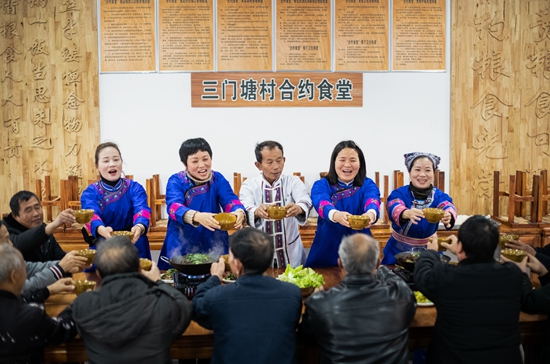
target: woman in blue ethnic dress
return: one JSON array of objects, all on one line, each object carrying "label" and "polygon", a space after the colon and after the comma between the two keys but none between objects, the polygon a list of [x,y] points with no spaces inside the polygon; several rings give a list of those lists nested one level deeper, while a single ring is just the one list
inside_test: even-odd
[{"label": "woman in blue ethnic dress", "polygon": [[[374,182],[366,176],[366,164],[363,152],[355,142],[349,140],[338,143],[332,152],[330,168],[327,176],[315,182],[312,187],[311,196],[313,204],[319,215],[315,237],[305,264],[309,267],[320,267],[337,266],[338,250],[343,237],[360,232],[371,235],[369,227],[379,218],[380,193],[378,188]],[[365,229],[357,231],[351,228],[347,219],[351,215],[367,215],[370,219],[370,223]]]},{"label": "woman in blue ethnic dress", "polygon": [[151,259],[149,243],[146,233],[148,229],[151,210],[148,205],[146,192],[140,184],[127,178],[122,177],[122,160],[120,150],[114,142],[101,143],[96,149],[95,156],[95,164],[100,176],[100,180],[88,186],[81,196],[81,204],[83,209],[94,209],[94,214],[91,221],[87,225],[93,236],[100,239],[110,238],[113,231],[129,231],[133,233],[131,240],[139,251],[139,257]]},{"label": "woman in blue ethnic dress", "polygon": [[430,223],[424,217],[423,208],[439,208],[445,211],[441,222],[447,229],[451,229],[455,224],[457,212],[450,196],[433,186],[434,172],[438,167],[440,161],[439,157],[430,153],[415,152],[405,154],[405,164],[409,173],[410,184],[399,188],[393,191],[388,198],[387,206],[389,218],[392,223],[392,234],[383,251],[384,257],[381,264],[396,264],[394,255],[406,251],[411,251],[415,248],[425,248],[430,237],[436,233],[439,223]]},{"label": "woman in blue ethnic dress", "polygon": [[193,253],[201,253],[219,255],[228,253],[228,233],[220,229],[220,224],[213,218],[217,213],[224,212],[235,214],[237,217],[234,229],[242,229],[246,214],[244,207],[223,175],[211,169],[212,161],[212,149],[206,140],[201,137],[184,141],[179,150],[180,158],[186,170],[174,174],[169,178],[166,189],[166,203],[169,216],[166,235],[158,263],[159,270],[168,269],[172,266],[161,259]]}]

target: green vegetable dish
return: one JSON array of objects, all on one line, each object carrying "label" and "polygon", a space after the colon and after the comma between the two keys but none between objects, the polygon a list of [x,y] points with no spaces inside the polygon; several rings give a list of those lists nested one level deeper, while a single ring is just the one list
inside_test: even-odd
[{"label": "green vegetable dish", "polygon": [[200,264],[207,263],[211,262],[211,258],[208,255],[199,253],[192,253],[194,254],[189,254],[183,257],[181,264],[188,264],[186,265],[195,264]]},{"label": "green vegetable dish", "polygon": [[316,287],[315,288],[322,286],[325,283],[322,275],[317,273],[311,268],[305,268],[301,265],[295,268],[293,268],[288,264],[284,273],[278,276],[279,280],[295,284],[300,288]]},{"label": "green vegetable dish", "polygon": [[172,267],[165,272],[161,274],[161,279],[167,280],[171,280],[173,279],[173,275],[178,271]]}]

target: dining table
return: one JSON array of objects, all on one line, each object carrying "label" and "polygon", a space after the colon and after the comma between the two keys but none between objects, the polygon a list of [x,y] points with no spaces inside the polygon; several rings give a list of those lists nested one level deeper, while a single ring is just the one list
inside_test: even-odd
[{"label": "dining table", "polygon": [[[180,359],[210,358],[212,354],[214,335],[213,331],[205,329],[192,320],[185,332],[171,344],[171,358]],[[521,312],[519,317],[520,327],[520,337],[525,356],[525,364],[536,362],[536,348],[542,343],[547,315],[535,314],[529,314]],[[410,325],[409,332],[408,345],[410,350],[427,348],[431,340],[437,315],[437,310],[435,306],[419,306]],[[70,341],[56,346],[45,347],[45,362],[86,362],[87,358],[83,340],[78,336]],[[315,344],[309,340],[304,340],[298,336],[297,343],[297,357],[300,362],[308,364],[319,363],[319,353]],[[55,294],[50,296],[44,305],[47,314],[54,317],[64,310],[77,296],[72,293],[67,294]],[[314,268],[316,272],[323,275],[325,283],[322,288],[326,290],[338,284],[346,273],[338,267],[330,267],[328,268]],[[94,273],[78,273],[72,278],[93,280],[97,282],[96,289],[100,289],[101,281]],[[264,274],[277,278],[285,270],[281,268],[269,268]]]}]

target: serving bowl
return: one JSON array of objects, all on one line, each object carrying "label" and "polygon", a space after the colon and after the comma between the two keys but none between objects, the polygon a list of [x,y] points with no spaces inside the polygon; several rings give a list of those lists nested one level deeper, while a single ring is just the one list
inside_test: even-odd
[{"label": "serving bowl", "polygon": [[442,219],[444,214],[444,210],[443,209],[435,208],[426,208],[422,210],[424,215],[424,216],[428,222],[433,223],[437,223]]},{"label": "serving bowl", "polygon": [[349,223],[350,227],[354,230],[361,230],[365,229],[368,224],[369,224],[370,220],[369,216],[365,215],[350,215],[346,218]]},{"label": "serving bowl", "polygon": [[124,236],[130,238],[128,239],[132,239],[134,235],[132,232],[128,231],[113,231],[112,233],[111,231],[111,236]]},{"label": "serving bowl", "polygon": [[525,251],[517,249],[513,249],[507,248],[508,249],[503,249],[501,252],[502,255],[508,259],[518,263],[520,262],[527,256]]},{"label": "serving bowl", "polygon": [[505,244],[510,242],[511,241],[517,240],[519,239],[519,235],[513,234],[503,234],[499,235],[499,247],[500,245],[501,249],[505,249],[507,248]]},{"label": "serving bowl", "polygon": [[311,295],[315,291],[315,287],[307,287],[303,288],[300,288],[301,292],[303,298],[305,298]]},{"label": "serving bowl", "polygon": [[78,250],[76,254],[79,256],[85,257],[87,259],[86,264],[88,266],[90,266],[94,261],[96,253],[96,250],[90,249],[80,249],[82,250]]},{"label": "serving bowl", "polygon": [[229,213],[219,213],[215,215],[214,214],[214,219],[219,223],[222,230],[228,230],[233,229],[236,221],[236,215]]},{"label": "serving bowl", "polygon": [[75,294],[78,295],[88,291],[92,291],[95,289],[96,283],[95,281],[83,280],[76,280],[75,283]]},{"label": "serving bowl", "polygon": [[94,210],[90,209],[80,209],[74,211],[74,215],[76,219],[77,222],[83,224],[90,222],[94,214]]},{"label": "serving bowl", "polygon": [[271,205],[266,208],[269,218],[273,220],[280,220],[284,218],[286,214],[286,207],[284,206]]},{"label": "serving bowl", "polygon": [[152,261],[148,259],[144,258],[140,258],[140,267],[141,269],[146,271],[150,271],[152,267]]},{"label": "serving bowl", "polygon": [[438,237],[438,251],[444,251],[448,250],[440,244],[445,243],[451,244],[449,243],[451,243],[448,237]]}]

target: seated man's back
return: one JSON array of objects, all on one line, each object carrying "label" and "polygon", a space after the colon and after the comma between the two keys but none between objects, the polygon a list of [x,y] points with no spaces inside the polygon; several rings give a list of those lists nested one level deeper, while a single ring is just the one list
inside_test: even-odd
[{"label": "seated man's back", "polygon": [[314,294],[305,303],[306,309],[302,320],[301,331],[314,337],[319,347],[322,363],[407,363],[408,349],[407,345],[409,324],[414,317],[416,306],[414,294],[403,280],[384,267],[380,267],[375,274],[372,273],[378,261],[379,250],[378,243],[371,237],[360,233],[344,238],[339,249],[339,260],[347,274],[340,284],[327,291]]},{"label": "seated man's back", "polygon": [[[182,334],[190,323],[191,306],[186,297],[174,288],[162,282],[154,282],[139,272],[139,255],[137,250],[126,237],[116,237],[104,241],[99,248],[95,259],[96,269],[103,278],[100,289],[85,293],[77,297],[72,306],[72,316],[76,324],[79,335],[83,338],[90,363],[171,363],[170,346],[173,341]],[[129,272],[111,274],[112,262],[122,267],[129,266]],[[151,271],[158,273],[158,268],[154,265]],[[130,266],[123,261],[122,257],[130,261]],[[131,249],[131,257],[127,256]]]},{"label": "seated man's back", "polygon": [[[428,363],[521,363],[519,324],[521,297],[524,284],[529,286],[529,277],[512,263],[501,264],[493,260],[493,253],[498,243],[498,231],[492,222],[481,216],[473,216],[460,227],[458,238],[452,237],[453,242],[449,249],[457,254],[459,261],[458,267],[440,262],[438,253],[433,250],[425,250],[418,259],[414,274],[415,284],[426,297],[434,302],[437,309],[437,316],[434,333],[427,356]],[[436,250],[437,242],[431,242],[428,247],[433,243]]]},{"label": "seated man's back", "polygon": [[273,258],[273,246],[270,239],[264,232],[251,228],[247,228],[234,233],[230,238],[230,255],[229,262],[238,278],[234,284],[221,286],[219,277],[223,274],[225,264],[221,262],[212,264],[212,276],[204,283],[200,285],[193,299],[193,317],[201,326],[214,330],[214,348],[211,363],[265,364],[269,363],[278,364],[292,363],[294,359],[296,340],[296,330],[300,316],[302,304],[301,292],[297,286],[261,275],[270,265]]}]

